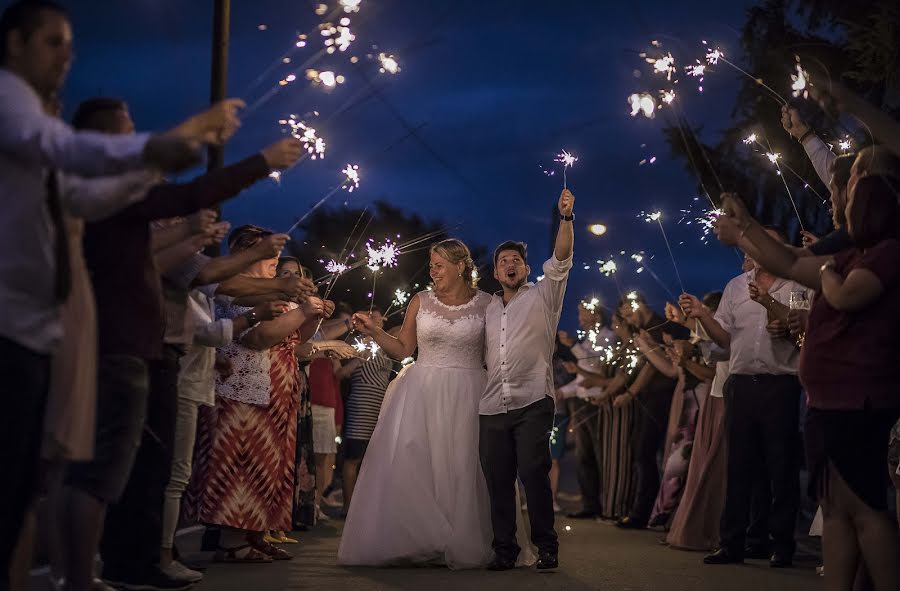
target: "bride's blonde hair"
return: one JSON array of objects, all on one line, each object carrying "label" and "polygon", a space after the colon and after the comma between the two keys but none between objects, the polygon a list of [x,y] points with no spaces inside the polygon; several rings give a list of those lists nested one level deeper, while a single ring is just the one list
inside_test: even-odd
[{"label": "bride's blonde hair", "polygon": [[469,249],[462,241],[455,239],[446,239],[431,246],[430,251],[433,254],[437,254],[454,264],[463,263],[464,267],[462,272],[462,276],[468,286],[475,288],[477,287],[478,279],[475,269],[475,265]]}]

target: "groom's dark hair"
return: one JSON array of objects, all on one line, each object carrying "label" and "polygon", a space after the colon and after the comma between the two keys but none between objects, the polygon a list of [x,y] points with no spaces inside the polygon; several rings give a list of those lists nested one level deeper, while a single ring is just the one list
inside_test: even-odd
[{"label": "groom's dark hair", "polygon": [[527,246],[524,242],[510,241],[505,241],[495,249],[493,259],[494,267],[496,267],[500,253],[507,250],[512,250],[518,252],[527,265]]}]

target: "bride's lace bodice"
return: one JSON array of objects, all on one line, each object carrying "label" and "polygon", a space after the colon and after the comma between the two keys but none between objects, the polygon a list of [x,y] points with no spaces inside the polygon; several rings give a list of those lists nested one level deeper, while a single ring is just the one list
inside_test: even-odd
[{"label": "bride's lace bodice", "polygon": [[474,298],[467,303],[459,306],[448,306],[440,302],[431,291],[419,292],[420,307],[416,317],[418,350],[417,365],[436,367],[471,368],[482,368],[484,364],[484,333],[485,311],[491,300],[491,296],[479,290]]}]

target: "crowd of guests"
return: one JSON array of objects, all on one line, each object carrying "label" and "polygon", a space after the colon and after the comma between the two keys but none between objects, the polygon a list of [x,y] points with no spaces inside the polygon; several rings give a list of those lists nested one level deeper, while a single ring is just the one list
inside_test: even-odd
[{"label": "crowd of guests", "polygon": [[[900,589],[900,502],[895,516],[888,511],[894,488],[900,501],[900,342],[895,337],[900,324],[900,152],[892,141],[899,137],[897,124],[880,130],[883,144],[869,146],[853,155],[837,156],[803,121],[791,105],[783,110],[783,127],[802,144],[831,194],[834,231],[820,239],[804,231],[802,247],[792,247],[782,230],[757,223],[737,194],[723,194],[723,213],[714,224],[720,242],[745,253],[742,271],[719,291],[701,298],[686,293],[665,305],[665,318],[653,311],[639,292],[627,293],[608,311],[593,297],[580,303],[578,339],[560,331],[555,359],[558,414],[554,440],[568,429],[575,444],[582,508],[571,518],[611,520],[622,529],[651,528],[666,532],[663,542],[673,548],[709,551],[703,561],[709,565],[742,563],[746,559],[766,559],[775,569],[793,566],[801,500],[801,468],[806,467],[809,497],[820,508],[811,533],[823,536],[823,571],[827,589]],[[866,122],[867,109],[855,113]],[[849,96],[837,85],[836,96]]]},{"label": "crowd of guests", "polygon": [[[233,229],[215,213],[216,206],[299,160],[304,150],[296,138],[279,139],[255,155],[182,184],[166,182],[162,176],[194,167],[201,147],[225,144],[239,126],[239,100],[226,100],[161,134],[137,133],[125,100],[95,97],[80,103],[70,124],[62,120],[58,97],[72,58],[72,32],[65,10],[51,0],[22,0],[4,10],[0,22],[0,191],[7,197],[0,225],[0,361],[9,394],[0,423],[0,456],[13,477],[0,490],[0,589],[23,588],[36,536],[45,541],[54,589],[103,591],[111,586],[146,589],[188,589],[204,576],[181,558],[176,541],[180,522],[205,524],[203,544],[220,562],[261,564],[290,559],[288,531],[307,529],[331,514],[345,515],[395,364],[364,337],[356,351],[345,342],[353,309],[321,298],[303,261],[280,255],[290,237],[250,225]],[[765,557],[773,568],[792,566],[801,494],[801,466],[809,473],[807,492],[821,507],[825,581],[830,590],[869,585],[879,591],[900,589],[898,522],[888,514],[888,475],[900,491],[900,341],[900,243],[898,239],[900,172],[896,122],[884,121],[836,85],[831,99],[870,123],[880,144],[837,158],[791,107],[784,110],[784,128],[803,145],[832,194],[834,232],[820,239],[805,233],[802,247],[792,247],[780,229],[760,226],[736,195],[725,195],[716,235],[746,253],[742,271],[720,291],[700,297],[684,293],[658,314],[638,291],[626,294],[609,310],[592,298],[580,304],[578,336],[560,332],[554,361],[558,408],[551,440],[553,494],[568,433],[574,438],[583,508],[570,517],[610,520],[623,529],[661,529],[672,548],[710,551],[703,561],[714,566]],[[227,255],[210,257],[202,253],[227,239]],[[37,505],[46,513],[44,532],[36,533]],[[378,327],[387,320],[374,306],[367,312]]]},{"label": "crowd of guests", "polygon": [[[0,589],[25,589],[36,537],[49,557],[51,586],[64,590],[141,589],[187,589],[204,576],[182,561],[176,542],[179,522],[205,523],[204,545],[222,562],[263,563],[292,558],[279,544],[292,542],[285,532],[308,527],[324,516],[319,505],[331,474],[340,424],[347,434],[345,479],[352,484],[394,366],[375,353],[347,362],[353,349],[340,339],[350,331],[352,310],[323,299],[301,261],[280,255],[290,237],[250,225],[233,228],[214,209],[250,186],[296,163],[304,152],[299,139],[282,138],[250,157],[182,184],[166,182],[162,176],[197,166],[203,146],[225,144],[239,126],[240,100],[226,100],[161,134],[138,133],[125,100],[101,96],[82,101],[69,124],[61,118],[58,96],[72,60],[72,30],[64,8],[50,0],[23,0],[8,6],[0,20],[0,190],[7,199],[0,225],[5,254],[0,258],[0,360],[10,401],[0,421],[2,458],[15,476],[0,491]],[[341,378],[351,384],[347,412],[342,414]],[[227,255],[214,257],[203,253],[227,238]],[[37,532],[35,513],[45,514]]]}]

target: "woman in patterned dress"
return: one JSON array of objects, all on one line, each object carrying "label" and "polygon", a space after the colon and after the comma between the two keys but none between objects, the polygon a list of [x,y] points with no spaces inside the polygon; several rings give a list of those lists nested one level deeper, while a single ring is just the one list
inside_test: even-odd
[{"label": "woman in patterned dress", "polygon": [[[232,361],[235,373],[229,380],[217,382],[216,406],[201,413],[189,511],[199,522],[222,526],[223,535],[215,560],[227,562],[262,562],[291,559],[290,554],[264,541],[265,531],[290,529],[294,486],[296,419],[301,384],[297,375],[294,346],[312,335],[321,317],[327,316],[334,307],[317,298],[309,298],[302,306],[298,306],[271,321],[258,323],[250,317],[252,327],[220,351]],[[272,233],[250,226],[235,229],[229,241],[231,252],[248,249]],[[252,277],[275,278],[278,258],[256,262],[244,274]],[[232,318],[249,313],[252,309],[232,304],[218,307],[217,317]]]}]

